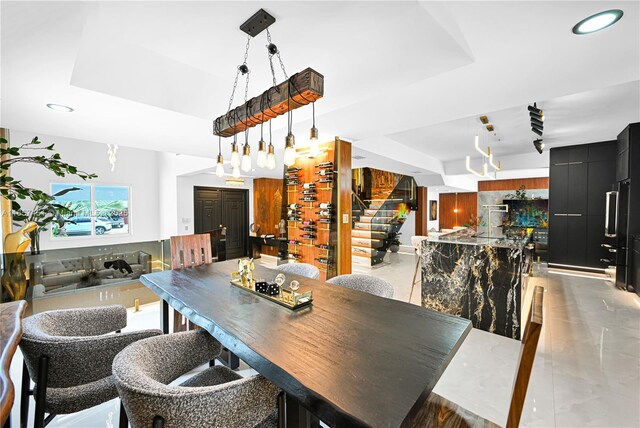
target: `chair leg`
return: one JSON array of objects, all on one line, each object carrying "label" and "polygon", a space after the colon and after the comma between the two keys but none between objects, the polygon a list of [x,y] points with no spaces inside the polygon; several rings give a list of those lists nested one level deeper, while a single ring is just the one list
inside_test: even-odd
[{"label": "chair leg", "polygon": [[122,400],[120,400],[119,424],[119,428],[128,428],[128,417],[125,409],[123,405]]},{"label": "chair leg", "polygon": [[421,257],[419,256],[417,261],[412,282],[412,286],[410,294],[409,303],[411,303],[412,294],[414,289],[417,273],[420,265]]},{"label": "chair leg", "polygon": [[26,364],[23,360],[22,382],[21,387],[20,417],[20,428],[27,428],[28,423],[29,405],[29,397],[31,394],[30,384],[31,380]]},{"label": "chair leg", "polygon": [[45,408],[48,372],[49,356],[43,356],[39,358],[38,375],[38,381],[36,385],[36,391],[35,402],[36,400],[35,413],[34,428],[44,428],[45,424]]}]

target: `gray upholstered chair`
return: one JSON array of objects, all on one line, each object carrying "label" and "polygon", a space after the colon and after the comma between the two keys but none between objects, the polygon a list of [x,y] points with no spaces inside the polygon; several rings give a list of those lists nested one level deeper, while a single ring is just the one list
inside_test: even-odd
[{"label": "gray upholstered chair", "polygon": [[326,281],[332,284],[347,287],[356,290],[387,298],[392,298],[394,294],[393,286],[388,282],[382,279],[373,276],[360,274],[347,274],[334,277]]},{"label": "gray upholstered chair", "polygon": [[[127,325],[127,311],[122,305],[50,311],[39,313],[24,319],[22,323],[23,333],[20,345],[24,358],[21,399],[21,427],[27,427],[29,395],[34,395],[36,404],[34,428],[43,427],[58,414],[68,414],[87,409],[117,397],[115,381],[111,371],[113,358],[124,348],[137,340],[162,334],[160,330],[148,330],[122,333],[118,332]],[[121,407],[120,424],[126,426],[126,416]],[[30,391],[30,377],[36,386]],[[49,414],[45,419],[45,412]]]},{"label": "gray upholstered chair", "polygon": [[316,279],[316,280],[320,278],[320,273],[319,269],[315,266],[310,264],[304,263],[288,263],[277,266],[278,270],[284,273],[289,273],[306,277],[312,279]]},{"label": "gray upholstered chair", "polygon": [[182,428],[217,427],[234,427],[275,426],[277,422],[277,412],[278,388],[261,376],[244,377],[224,366],[213,366],[199,373],[177,386],[168,385],[180,376],[213,359],[221,353],[221,345],[206,330],[200,329],[185,332],[159,336],[140,341],[126,348],[114,359],[113,370],[118,391],[132,427],[178,427]]}]

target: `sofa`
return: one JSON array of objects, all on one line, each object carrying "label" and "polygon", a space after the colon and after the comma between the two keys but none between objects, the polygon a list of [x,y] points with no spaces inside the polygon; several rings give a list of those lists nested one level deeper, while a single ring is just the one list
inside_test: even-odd
[{"label": "sofa", "polygon": [[[55,260],[49,260],[31,263],[29,268],[30,272],[30,284],[34,292],[32,296],[36,297],[53,292],[58,292],[114,283],[118,283],[138,279],[142,274],[151,272],[151,255],[142,251],[133,251],[120,253],[108,253]],[[131,270],[126,269],[127,265]]]}]

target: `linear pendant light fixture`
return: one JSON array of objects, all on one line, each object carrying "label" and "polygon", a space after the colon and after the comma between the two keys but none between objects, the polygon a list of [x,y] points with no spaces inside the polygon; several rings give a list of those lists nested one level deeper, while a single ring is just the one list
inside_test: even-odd
[{"label": "linear pendant light fixture", "polygon": [[[482,164],[481,171],[477,171],[471,167],[471,156],[466,156],[466,169],[471,173],[481,178],[487,178],[492,179],[497,178],[497,172],[501,170],[501,164],[498,160],[497,164],[489,146],[485,152],[480,146],[480,136],[476,134],[474,141],[474,148],[482,157]],[[484,115],[479,117],[482,124],[483,124],[488,132],[492,132],[494,129],[493,125],[489,124],[488,117]],[[493,177],[489,172],[489,167],[493,168]]]},{"label": "linear pendant light fixture", "polygon": [[[251,157],[248,130],[257,125],[261,125],[261,135],[258,152],[257,165],[261,168],[275,169],[275,152],[271,140],[271,119],[287,113],[287,133],[285,141],[285,164],[291,165],[295,164],[295,137],[292,131],[292,111],[310,103],[314,105],[314,124],[312,128],[310,141],[317,138],[317,130],[315,126],[315,101],[323,97],[324,77],[310,67],[291,76],[287,75],[278,47],[271,40],[269,27],[277,20],[262,8],[239,27],[247,36],[243,63],[238,66],[227,112],[214,120],[214,135],[221,137],[234,137],[231,159],[234,176],[240,173],[236,171],[239,167],[246,172],[251,169]],[[257,97],[248,99],[249,78],[251,71],[247,63],[251,39],[263,32],[266,32],[268,57],[273,85]],[[235,92],[240,76],[245,76],[244,104],[232,108]],[[270,142],[267,150],[266,144],[262,136],[262,123],[270,121]],[[286,81],[277,83],[273,61],[276,56]],[[242,160],[238,151],[236,134],[245,131],[245,143],[242,149]]]}]

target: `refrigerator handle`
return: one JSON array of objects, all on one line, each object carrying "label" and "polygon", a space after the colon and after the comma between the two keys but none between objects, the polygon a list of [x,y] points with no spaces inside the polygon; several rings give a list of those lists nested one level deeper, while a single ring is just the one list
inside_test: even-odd
[{"label": "refrigerator handle", "polygon": [[[618,230],[618,204],[619,204],[617,191],[606,192],[606,200],[605,223],[605,237],[616,237]],[[611,198],[615,196],[615,207],[614,228],[613,233],[610,233],[610,226],[611,204]]]}]

